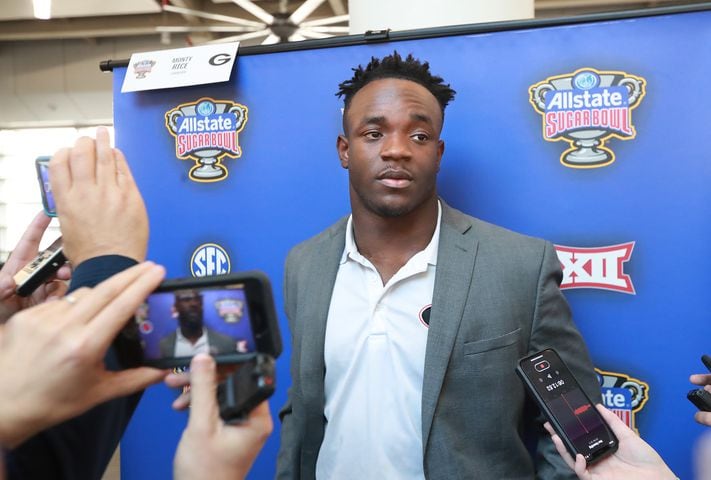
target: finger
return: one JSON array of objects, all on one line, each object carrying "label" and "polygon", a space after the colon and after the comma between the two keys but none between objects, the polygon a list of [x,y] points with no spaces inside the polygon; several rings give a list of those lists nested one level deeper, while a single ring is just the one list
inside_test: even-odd
[{"label": "finger", "polygon": [[84,136],[78,139],[70,152],[70,167],[73,183],[84,182],[93,184],[96,180],[95,176],[96,164],[96,143],[92,138]]},{"label": "finger", "polygon": [[115,148],[114,153],[116,173],[116,180],[120,187],[124,188],[128,186],[135,186],[135,182],[130,169],[123,153],[119,149]]},{"label": "finger", "polygon": [[72,183],[72,179],[69,158],[70,149],[64,148],[57,151],[49,162],[49,178],[52,192],[59,212],[67,192],[71,189]]},{"label": "finger", "polygon": [[168,373],[168,370],[162,370],[146,367],[141,367],[115,372],[107,372],[99,395],[103,401],[135,393],[163,380]]},{"label": "finger", "polygon": [[575,462],[565,446],[559,436],[555,433],[551,434],[551,439],[557,451],[566,464],[572,469],[576,468],[575,467]]},{"label": "finger", "polygon": [[694,417],[697,422],[704,425],[709,426],[711,426],[711,412],[702,412],[698,411],[700,412],[696,412]]},{"label": "finger", "polygon": [[45,300],[49,300],[58,298],[63,297],[66,293],[68,286],[66,282],[59,280],[54,280],[49,282],[44,285],[44,294]]},{"label": "finger", "polygon": [[0,273],[0,301],[5,300],[15,295],[16,283],[13,277],[6,273]]},{"label": "finger", "polygon": [[68,281],[71,280],[72,270],[71,265],[67,263],[63,264],[55,274],[56,279],[64,281]]},{"label": "finger", "polygon": [[165,382],[168,387],[173,388],[182,388],[190,383],[190,375],[186,372],[184,373],[171,373],[166,377]]},{"label": "finger", "polygon": [[589,478],[589,473],[588,475],[587,469],[586,462],[582,454],[577,454],[576,457],[573,469],[580,479],[585,479]]},{"label": "finger", "polygon": [[711,384],[711,374],[692,374],[689,379],[691,383],[702,386]]},{"label": "finger", "polygon": [[97,152],[96,173],[96,178],[98,183],[103,185],[116,183],[116,163],[113,149],[110,144],[110,136],[107,127],[98,127],[96,131],[96,148]]},{"label": "finger", "polygon": [[132,268],[139,267],[124,278],[120,278],[114,283],[105,285],[101,284],[94,290],[100,292],[104,299],[99,302],[109,299],[110,303],[89,323],[87,330],[88,338],[94,338],[98,349],[104,351],[108,348],[114,338],[134,314],[139,306],[154,289],[158,286],[165,276],[165,269],[161,266],[155,265],[150,261]]},{"label": "finger", "polygon": [[[84,288],[76,290],[66,297],[65,300],[72,305],[72,313],[67,315],[68,321],[86,323],[99,318],[101,312],[116,298],[121,294],[126,292],[132,282],[136,282],[139,276],[150,269],[152,264],[147,263],[134,266],[115,275],[106,280],[93,289]],[[112,332],[98,332],[98,338],[103,338],[106,334],[116,333]],[[119,331],[128,316],[123,318],[123,323],[118,327]]]},{"label": "finger", "polygon": [[3,268],[4,271],[8,271],[9,275],[13,275],[23,267],[38,254],[39,246],[40,242],[45,231],[51,220],[43,212],[39,212],[28,226],[10,256],[6,265],[7,270]]},{"label": "finger", "polygon": [[191,409],[188,424],[189,429],[195,430],[203,432],[210,431],[217,425],[218,413],[216,394],[217,385],[216,380],[216,367],[214,359],[206,354],[198,354],[192,360],[190,366],[191,388],[190,392],[191,396]]},{"label": "finger", "polygon": [[596,407],[599,412],[603,418],[610,427],[613,432],[616,436],[621,437],[626,435],[630,433],[631,431],[623,421],[615,414],[600,404],[597,404]]},{"label": "finger", "polygon": [[248,417],[248,421],[257,432],[261,434],[264,442],[273,429],[273,421],[269,407],[268,402],[265,400],[250,412]]},{"label": "finger", "polygon": [[180,411],[187,409],[190,405],[191,401],[191,397],[190,390],[184,392],[174,400],[171,407],[175,410]]}]

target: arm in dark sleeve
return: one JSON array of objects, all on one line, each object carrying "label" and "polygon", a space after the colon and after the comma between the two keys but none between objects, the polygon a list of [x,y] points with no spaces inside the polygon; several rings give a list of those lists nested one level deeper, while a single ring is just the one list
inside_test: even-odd
[{"label": "arm in dark sleeve", "polygon": [[[6,454],[8,480],[49,480],[53,479],[74,480],[92,480],[101,478],[141,397],[141,392],[130,396],[112,400],[97,406],[77,417],[41,432]],[[109,255],[92,258],[83,262],[74,270],[69,291],[84,287],[92,287],[109,277],[137,263],[134,259],[116,255]],[[110,348],[105,358],[106,367],[110,370],[120,370],[119,364],[114,349]]]},{"label": "arm in dark sleeve", "polygon": [[[573,321],[569,306],[559,287],[562,277],[560,265],[553,245],[546,242],[540,271],[533,325],[528,355],[549,348],[555,349],[574,375],[593,402],[601,402],[600,386],[584,341]],[[545,420],[542,415],[535,421],[538,434],[538,443],[536,457],[537,478],[548,479],[577,478],[573,471],[567,466],[556,450],[549,436],[542,425]]]}]

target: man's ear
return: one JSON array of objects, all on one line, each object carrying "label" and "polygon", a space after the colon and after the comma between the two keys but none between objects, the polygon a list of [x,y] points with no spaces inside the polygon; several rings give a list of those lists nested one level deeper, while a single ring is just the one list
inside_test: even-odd
[{"label": "man's ear", "polygon": [[344,134],[340,134],[337,139],[337,150],[341,165],[343,169],[348,169],[349,163],[349,156],[348,152],[349,144],[348,140]]}]

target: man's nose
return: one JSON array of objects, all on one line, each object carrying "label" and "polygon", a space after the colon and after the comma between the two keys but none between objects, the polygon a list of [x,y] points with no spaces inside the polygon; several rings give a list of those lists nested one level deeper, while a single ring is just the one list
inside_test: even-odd
[{"label": "man's nose", "polygon": [[384,159],[408,159],[411,157],[410,142],[409,136],[405,134],[394,133],[386,136],[383,142],[381,153],[381,157]]}]

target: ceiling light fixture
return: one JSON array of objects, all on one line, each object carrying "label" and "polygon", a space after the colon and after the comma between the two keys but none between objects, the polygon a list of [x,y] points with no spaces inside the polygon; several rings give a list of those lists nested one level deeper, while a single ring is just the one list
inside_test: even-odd
[{"label": "ceiling light fixture", "polygon": [[51,0],[33,0],[33,7],[34,17],[38,19],[46,20],[51,18]]}]

